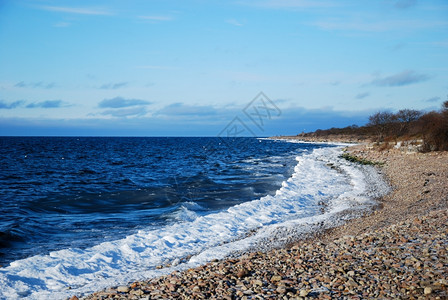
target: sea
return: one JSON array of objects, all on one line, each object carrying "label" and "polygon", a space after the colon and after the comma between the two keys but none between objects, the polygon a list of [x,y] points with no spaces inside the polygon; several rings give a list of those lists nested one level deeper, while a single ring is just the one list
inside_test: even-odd
[{"label": "sea", "polygon": [[283,246],[308,234],[338,225],[350,218],[358,217],[374,209],[377,204],[376,199],[388,191],[388,187],[378,169],[349,162],[341,157],[345,144],[314,143],[260,138],[180,137],[0,137],[0,299],[65,299],[73,295],[85,295],[107,287],[121,285],[197,266],[215,259],[220,259],[259,249],[265,250]]}]

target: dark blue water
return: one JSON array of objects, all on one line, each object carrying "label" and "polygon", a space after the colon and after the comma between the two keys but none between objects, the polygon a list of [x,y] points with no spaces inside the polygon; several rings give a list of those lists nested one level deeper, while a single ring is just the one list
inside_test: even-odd
[{"label": "dark blue water", "polygon": [[194,210],[196,214],[208,214],[246,201],[250,201],[275,192],[291,174],[296,163],[295,158],[299,153],[318,146],[249,138],[224,139],[218,138],[171,138],[45,137],[0,137],[0,265],[19,259],[56,250],[75,247],[84,248],[109,240],[122,238],[142,228],[155,227],[188,218],[188,214],[180,213],[186,210]]}]

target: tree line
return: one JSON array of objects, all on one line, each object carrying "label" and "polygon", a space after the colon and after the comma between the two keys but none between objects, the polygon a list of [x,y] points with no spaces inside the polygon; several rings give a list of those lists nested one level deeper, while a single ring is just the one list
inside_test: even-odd
[{"label": "tree line", "polygon": [[343,128],[333,128],[325,130],[318,129],[313,133],[300,134],[303,136],[308,136],[321,137],[333,135],[338,135],[355,136],[360,140],[367,139],[371,139],[379,143],[384,142],[397,142],[401,140],[422,140],[422,151],[448,151],[448,101],[445,101],[439,111],[423,112],[418,110],[408,109],[402,109],[395,113],[386,110],[377,112],[369,116],[369,121],[366,125],[361,127],[354,125]]}]

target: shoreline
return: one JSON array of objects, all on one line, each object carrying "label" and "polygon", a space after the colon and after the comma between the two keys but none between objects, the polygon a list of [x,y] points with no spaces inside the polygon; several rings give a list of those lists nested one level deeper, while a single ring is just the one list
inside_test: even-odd
[{"label": "shoreline", "polygon": [[315,136],[295,135],[297,136],[276,136],[270,137],[270,139],[291,140],[295,140],[303,142],[316,143],[341,143],[354,144],[369,143],[373,141],[370,138],[364,137],[361,138],[357,136],[343,135],[327,135],[319,137]]},{"label": "shoreline", "polygon": [[394,190],[379,200],[382,208],[364,217],[349,220],[341,226],[327,230],[283,248],[264,252],[246,253],[239,257],[209,263],[200,267],[124,286],[112,288],[92,294],[81,299],[104,299],[108,297],[126,299],[186,298],[253,299],[257,296],[276,298],[285,296],[289,298],[312,297],[325,299],[350,297],[354,299],[369,298],[415,298],[424,297],[434,299],[448,297],[448,284],[444,275],[448,273],[447,247],[448,221],[448,152],[424,153],[407,153],[396,149],[379,152],[363,145],[356,145],[349,148],[351,154],[367,160],[384,163],[382,169]]}]

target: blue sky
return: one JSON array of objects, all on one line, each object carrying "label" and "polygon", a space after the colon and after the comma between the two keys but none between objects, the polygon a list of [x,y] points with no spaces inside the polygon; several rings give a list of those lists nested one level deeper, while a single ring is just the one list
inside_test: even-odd
[{"label": "blue sky", "polygon": [[[233,1],[167,0],[0,0],[0,135],[117,135],[146,136],[217,136],[236,121],[246,129],[244,135],[296,134],[303,131],[365,123],[369,114],[382,109],[396,110],[404,108],[427,110],[438,109],[448,94],[448,5],[447,1],[389,0],[366,1],[292,0],[239,0]],[[263,126],[257,126],[246,109],[248,105],[264,118]],[[262,102],[276,109],[262,109],[257,94],[264,92]]]}]

